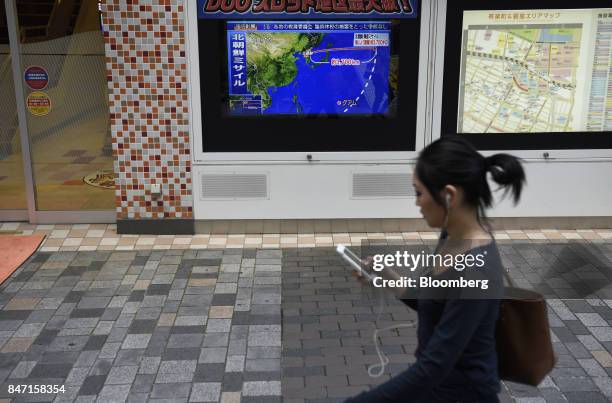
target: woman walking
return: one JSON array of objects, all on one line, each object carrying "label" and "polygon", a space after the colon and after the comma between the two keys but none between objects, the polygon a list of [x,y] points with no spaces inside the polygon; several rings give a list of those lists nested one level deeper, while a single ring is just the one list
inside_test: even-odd
[{"label": "woman walking", "polygon": [[[495,348],[495,331],[499,310],[499,299],[460,298],[456,295],[441,299],[425,295],[420,290],[406,289],[401,296],[401,300],[417,312],[418,320],[416,363],[387,382],[348,400],[347,403],[375,402],[461,403],[490,403],[499,402],[500,383],[497,371],[497,356]],[[430,227],[442,229],[437,254],[453,248],[453,253],[475,254],[481,253],[487,256],[484,269],[489,277],[501,281],[502,269],[500,255],[486,220],[485,211],[492,203],[492,194],[486,177],[491,174],[492,179],[512,195],[515,203],[519,201],[525,178],[524,171],[518,159],[508,154],[500,154],[484,157],[469,143],[457,135],[436,140],[422,151],[417,161],[413,182],[416,192],[416,204]],[[381,274],[387,278],[396,279],[400,276],[386,267]],[[433,268],[432,277],[445,272],[439,268]]]}]

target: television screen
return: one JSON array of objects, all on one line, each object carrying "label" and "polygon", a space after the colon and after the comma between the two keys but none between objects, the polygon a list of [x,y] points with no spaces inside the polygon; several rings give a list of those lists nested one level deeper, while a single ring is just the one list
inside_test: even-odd
[{"label": "television screen", "polygon": [[391,22],[345,21],[256,21],[226,22],[227,46],[228,114],[233,117],[258,115],[331,115],[335,116],[352,115],[393,115],[397,96],[398,58],[390,55]]},{"label": "television screen", "polygon": [[419,72],[421,61],[421,18],[380,20],[360,20],[356,17],[325,20],[298,20],[297,15],[290,20],[271,19],[251,20],[198,19],[199,98],[200,114],[193,119],[201,119],[202,141],[196,147],[205,153],[320,152],[415,151],[417,143],[417,104],[419,84],[426,86],[426,72]]},{"label": "television screen", "polygon": [[539,9],[535,10],[494,10],[464,11],[463,16],[457,126],[457,133],[541,133],[564,132],[595,132],[612,131],[612,9]]}]

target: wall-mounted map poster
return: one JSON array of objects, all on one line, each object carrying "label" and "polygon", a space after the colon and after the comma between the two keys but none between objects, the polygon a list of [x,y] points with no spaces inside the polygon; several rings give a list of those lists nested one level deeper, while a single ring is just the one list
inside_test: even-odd
[{"label": "wall-mounted map poster", "polygon": [[599,132],[612,131],[612,9],[517,10],[463,11],[463,18],[457,126],[457,133],[543,133],[566,132]]}]

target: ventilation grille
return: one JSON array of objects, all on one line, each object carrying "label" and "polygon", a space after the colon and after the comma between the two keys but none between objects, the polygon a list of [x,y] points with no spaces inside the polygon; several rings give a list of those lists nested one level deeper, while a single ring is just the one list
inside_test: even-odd
[{"label": "ventilation grille", "polygon": [[410,175],[407,173],[354,173],[352,179],[352,198],[365,198],[414,197],[415,195]]},{"label": "ventilation grille", "polygon": [[201,174],[201,192],[200,196],[201,200],[220,199],[268,199],[267,174]]}]

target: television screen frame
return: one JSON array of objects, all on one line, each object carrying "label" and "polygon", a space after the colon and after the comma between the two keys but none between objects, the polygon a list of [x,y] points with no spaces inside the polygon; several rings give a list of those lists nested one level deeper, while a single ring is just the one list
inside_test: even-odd
[{"label": "television screen frame", "polygon": [[446,5],[443,72],[443,81],[440,118],[441,124],[440,128],[441,136],[452,135],[461,135],[481,150],[601,150],[612,149],[612,131],[596,132],[579,131],[573,132],[526,133],[458,133],[457,128],[460,84],[460,78],[463,32],[463,11],[564,9],[589,9],[608,8],[612,7],[602,7],[602,3],[595,0],[584,0],[579,3],[567,0],[560,0],[553,4],[545,0],[500,0],[493,2],[482,0],[463,0],[461,1],[448,1]]},{"label": "television screen frame", "polygon": [[[420,143],[417,132],[419,84],[421,78],[421,51],[422,13],[415,19],[398,20],[399,32],[398,46],[400,55],[399,104],[396,118],[355,116],[337,117],[332,116],[322,117],[314,116],[301,118],[289,117],[276,118],[224,117],[221,94],[227,92],[222,79],[227,70],[227,60],[218,60],[219,56],[227,57],[225,51],[225,20],[193,20],[199,50],[197,55],[188,56],[198,58],[199,68],[189,75],[199,74],[199,93],[191,94],[199,98],[195,103],[192,97],[193,119],[201,119],[201,127],[197,127],[193,146],[196,159],[203,161],[214,155],[226,155],[234,159],[233,155],[250,153],[262,156],[309,152],[330,153],[373,152],[414,152]],[[410,61],[402,63],[402,57]],[[418,10],[423,10],[420,3]],[[348,17],[346,21],[354,20]]]}]

